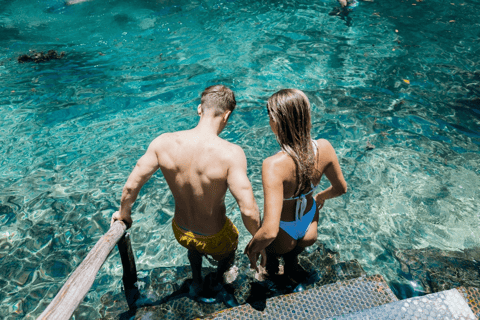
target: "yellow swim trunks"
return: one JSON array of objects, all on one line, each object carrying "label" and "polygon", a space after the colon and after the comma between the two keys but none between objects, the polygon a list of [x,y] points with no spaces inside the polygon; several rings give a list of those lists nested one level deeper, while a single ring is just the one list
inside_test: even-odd
[{"label": "yellow swim trunks", "polygon": [[216,234],[208,236],[197,234],[182,228],[172,218],[172,226],[174,234],[179,244],[190,250],[195,250],[206,255],[211,255],[213,259],[219,261],[227,257],[232,251],[236,250],[238,243],[238,230],[234,224],[226,217],[226,222],[222,229]]}]

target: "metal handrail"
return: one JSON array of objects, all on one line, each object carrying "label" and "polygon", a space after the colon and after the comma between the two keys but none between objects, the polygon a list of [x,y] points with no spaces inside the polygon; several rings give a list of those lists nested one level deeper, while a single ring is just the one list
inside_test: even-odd
[{"label": "metal handrail", "polygon": [[99,270],[117,243],[123,265],[123,282],[126,294],[128,290],[135,289],[134,285],[137,280],[135,261],[128,233],[125,235],[126,227],[122,221],[115,221],[111,226],[107,233],[102,236],[90,251],[87,256],[69,277],[55,297],[43,312],[37,319],[69,319],[77,307],[83,300],[93,283]]}]

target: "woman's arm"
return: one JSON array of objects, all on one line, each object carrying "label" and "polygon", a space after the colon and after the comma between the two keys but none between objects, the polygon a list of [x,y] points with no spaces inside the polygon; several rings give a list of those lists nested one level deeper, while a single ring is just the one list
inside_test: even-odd
[{"label": "woman's arm", "polygon": [[281,214],[283,206],[283,185],[285,172],[283,172],[279,159],[274,156],[264,160],[262,168],[262,181],[264,193],[264,214],[262,224],[261,226],[245,249],[245,254],[247,254],[251,263],[251,267],[257,269],[256,267],[259,254],[269,245],[274,241],[278,234]]},{"label": "woman's arm", "polygon": [[325,200],[333,198],[341,195],[347,192],[347,184],[344,178],[334,149],[328,141],[324,140],[320,143],[322,143],[322,147],[320,153],[324,158],[328,159],[326,167],[324,173],[332,185],[314,196],[317,203],[321,208]]}]

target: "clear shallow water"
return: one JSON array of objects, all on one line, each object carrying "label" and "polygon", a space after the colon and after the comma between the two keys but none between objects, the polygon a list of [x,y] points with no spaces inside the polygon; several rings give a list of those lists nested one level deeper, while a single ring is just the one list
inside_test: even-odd
[{"label": "clear shallow water", "polygon": [[[239,105],[222,137],[243,146],[249,162],[248,174],[262,208],[261,162],[279,148],[269,128],[265,105],[269,95],[282,88],[293,87],[305,90],[313,106],[313,137],[329,139],[337,151],[350,192],[327,203],[320,216],[319,239],[346,260],[357,258],[368,274],[380,273],[390,282],[406,283],[391,252],[401,249],[439,248],[448,251],[479,247],[480,139],[480,27],[476,13],[480,8],[479,1],[364,1],[351,16],[351,27],[337,17],[328,16],[335,1],[298,2],[248,1],[138,1],[134,3],[114,1],[94,1],[65,8],[60,1],[0,1],[0,250],[1,318],[35,318],[108,227],[111,214],[118,208],[121,189],[133,166],[155,136],[164,132],[191,128],[197,123],[196,110],[202,89],[220,82],[233,88]],[[142,189],[134,211],[133,240],[138,270],[187,265],[186,252],[174,240],[170,225],[174,202],[160,173]],[[96,307],[103,293],[120,290],[121,266],[117,256],[107,260],[84,304]],[[66,58],[41,64],[17,64],[16,58],[29,50],[44,51],[66,51]],[[249,239],[232,196],[227,197],[229,215],[242,232],[239,249],[244,247]],[[377,147],[367,151],[367,141]]]}]

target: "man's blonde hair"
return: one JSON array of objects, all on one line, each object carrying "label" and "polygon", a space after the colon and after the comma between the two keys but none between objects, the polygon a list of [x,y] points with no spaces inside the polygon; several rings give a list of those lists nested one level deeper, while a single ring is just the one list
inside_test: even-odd
[{"label": "man's blonde hair", "polygon": [[201,96],[201,107],[203,112],[210,110],[214,110],[214,115],[217,116],[222,114],[228,110],[233,112],[235,108],[236,104],[235,96],[232,90],[223,85],[215,85],[209,87],[204,90]]}]

